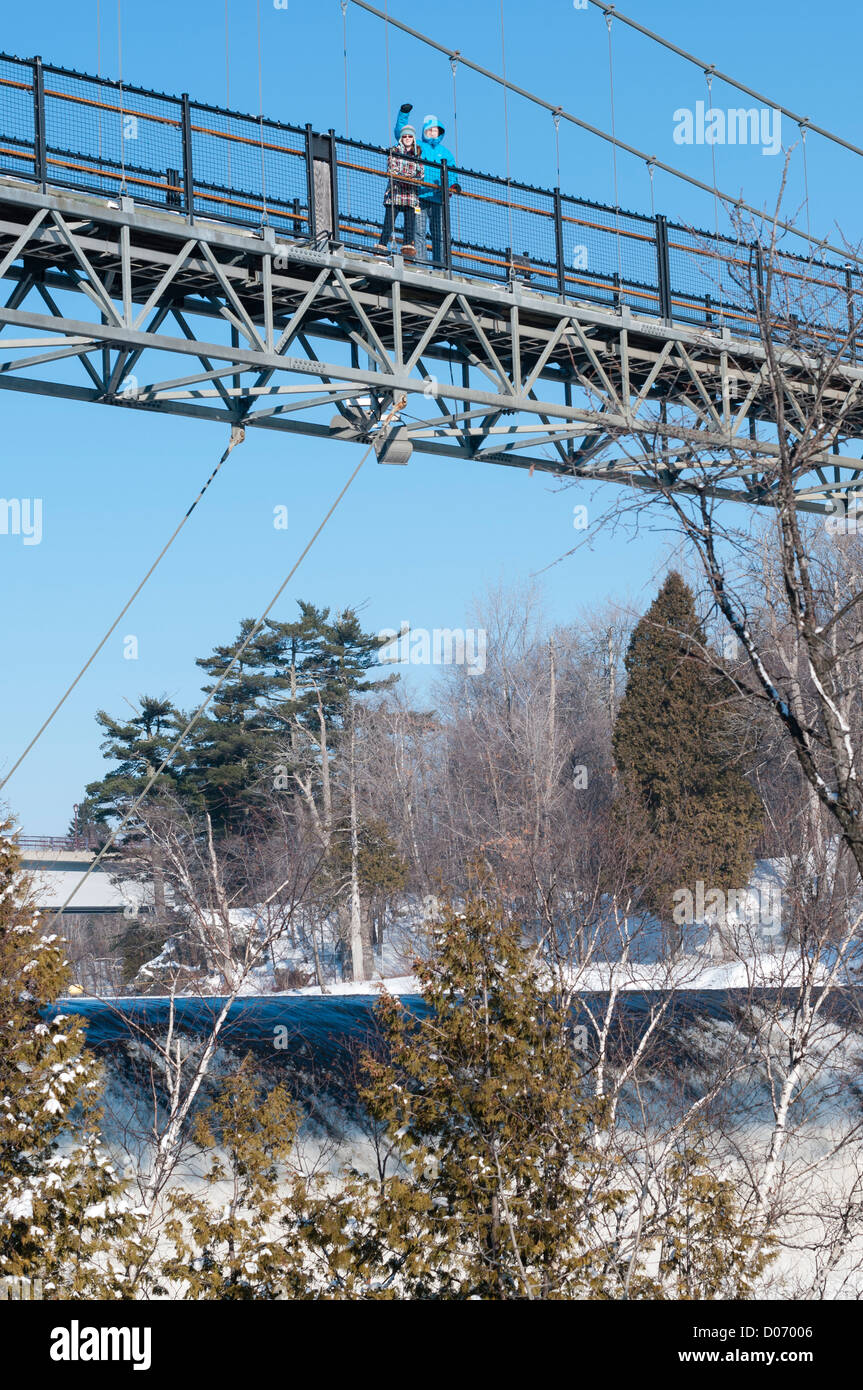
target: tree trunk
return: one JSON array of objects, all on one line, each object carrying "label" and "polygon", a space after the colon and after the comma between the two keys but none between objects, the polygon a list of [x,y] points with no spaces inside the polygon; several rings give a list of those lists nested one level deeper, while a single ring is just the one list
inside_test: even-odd
[{"label": "tree trunk", "polygon": [[355,767],[355,727],[352,705],[349,712],[350,726],[350,757],[349,770],[350,792],[350,832],[351,854],[350,893],[350,944],[353,980],[361,981],[367,978],[359,880],[359,845]]}]

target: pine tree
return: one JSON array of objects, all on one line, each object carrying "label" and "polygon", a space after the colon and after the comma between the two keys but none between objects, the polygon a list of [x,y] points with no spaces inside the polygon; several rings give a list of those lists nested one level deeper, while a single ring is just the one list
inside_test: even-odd
[{"label": "pine tree", "polygon": [[85,1047],[83,1030],[72,1016],[50,1015],[50,1008],[69,980],[60,938],[42,935],[9,821],[0,825],[0,1275],[42,1280],[44,1298],[99,1298],[117,1296],[123,1283],[111,1258],[133,1228],[124,1186],[99,1138],[97,1103],[101,1082],[100,1068]]},{"label": "pine tree", "polygon": [[[376,681],[368,675],[385,640],[363,630],[355,610],[348,608],[332,617],[329,610],[301,600],[299,618],[295,622],[267,621],[246,648],[193,733],[183,761],[188,780],[198,788],[217,827],[235,828],[261,800],[263,792],[275,785],[292,796],[301,794],[293,774],[301,776],[309,796],[318,796],[327,785],[331,764],[350,737],[350,717],[356,695],[393,684],[394,675]],[[196,663],[218,681],[255,625],[245,618],[235,641]],[[328,795],[323,791],[322,821],[326,827],[331,811]],[[209,694],[215,684],[202,687]]]},{"label": "pine tree", "polygon": [[[262,794],[272,782],[273,746],[282,726],[272,707],[285,684],[284,667],[292,641],[295,645],[302,640],[302,624],[287,625],[268,622],[258,631],[216,693],[204,716],[197,723],[183,758],[187,779],[197,790],[217,829],[237,829],[261,802]],[[237,636],[231,644],[217,646],[211,655],[196,661],[214,680],[202,688],[205,694],[212,693],[255,626],[254,619],[243,619]]]},{"label": "pine tree", "polygon": [[[83,823],[106,825],[121,819],[153,774],[161,765],[179,733],[179,714],[167,698],[143,695],[140,699],[138,712],[130,719],[117,719],[103,710],[97,712],[96,719],[103,732],[102,750],[105,758],[117,763],[105,776],[86,787],[86,798],[78,811]],[[175,765],[168,765],[153,786],[153,795],[163,791],[178,792],[178,781]],[[133,834],[136,827],[131,822],[128,833]]]},{"label": "pine tree", "polygon": [[613,747],[622,787],[644,814],[649,849],[642,865],[645,903],[668,925],[671,920],[673,891],[684,888],[693,893],[698,879],[709,889],[746,889],[754,869],[753,846],[764,812],[756,792],[734,765],[731,726],[718,683],[708,671],[701,656],[707,640],[695,612],[694,596],[679,574],[672,572],[633,633],[625,660],[628,682],[614,728]]}]

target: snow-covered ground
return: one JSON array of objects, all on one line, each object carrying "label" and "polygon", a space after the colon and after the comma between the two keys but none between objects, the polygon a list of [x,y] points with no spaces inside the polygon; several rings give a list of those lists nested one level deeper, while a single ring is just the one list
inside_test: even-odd
[{"label": "snow-covered ground", "polygon": [[[689,899],[679,894],[681,950],[673,960],[666,959],[661,925],[648,915],[635,913],[623,922],[611,904],[603,904],[598,915],[586,923],[579,921],[580,903],[572,902],[571,939],[579,942],[579,953],[571,952],[564,980],[575,992],[639,992],[665,990],[718,991],[797,987],[808,965],[787,937],[782,908],[789,866],[783,860],[759,860],[750,885],[740,893],[719,896],[703,884],[695,885]],[[260,963],[246,974],[238,993],[245,998],[277,996],[375,996],[383,989],[398,995],[417,995],[421,988],[413,969],[416,953],[424,950],[430,924],[440,916],[441,904],[437,897],[406,897],[388,924],[369,979],[359,982],[343,978],[344,968],[334,948],[336,921],[316,925],[294,921],[292,935],[284,934],[260,951]],[[205,972],[179,963],[173,938],[141,968],[126,998],[142,995],[220,996],[226,987],[217,972]],[[263,918],[256,909],[233,909],[230,920],[239,938],[264,932]],[[836,975],[836,985],[863,984],[863,960],[853,960]],[[831,964],[827,959],[815,972],[816,983],[827,979]],[[325,983],[317,983],[316,959]],[[311,945],[311,932],[316,932],[316,952]]]}]

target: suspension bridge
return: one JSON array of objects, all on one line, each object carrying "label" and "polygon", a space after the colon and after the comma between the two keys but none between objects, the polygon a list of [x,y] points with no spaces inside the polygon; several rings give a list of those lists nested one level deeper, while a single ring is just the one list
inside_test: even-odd
[{"label": "suspension bridge", "polygon": [[[1,56],[0,72],[0,389],[374,446],[380,463],[406,463],[415,452],[655,489],[660,485],[768,507],[775,498],[777,406],[762,333],[767,258],[788,310],[771,314],[770,330],[784,382],[783,429],[804,436],[816,393],[828,429],[796,486],[799,507],[817,512],[863,488],[859,441],[863,436],[863,272],[856,260],[764,247],[757,235],[708,233],[654,213],[631,212],[488,173],[442,166],[442,255],[421,267],[403,258],[397,245],[376,256],[388,176],[386,149],[335,134],[218,107],[29,59]],[[816,382],[818,354],[836,358],[828,383]],[[390,424],[394,401],[408,401]]]}]

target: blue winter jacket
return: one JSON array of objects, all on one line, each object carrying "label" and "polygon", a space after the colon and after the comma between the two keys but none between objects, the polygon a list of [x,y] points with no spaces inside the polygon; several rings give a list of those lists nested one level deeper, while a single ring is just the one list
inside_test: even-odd
[{"label": "blue winter jacket", "polygon": [[[423,120],[421,137],[418,143],[420,152],[425,165],[424,186],[419,189],[420,202],[441,203],[440,178],[440,164],[445,160],[449,166],[448,175],[455,166],[455,158],[451,150],[443,143],[444,125],[434,114],[428,114]],[[408,113],[399,111],[395,125],[395,139],[399,140],[403,127],[407,124],[413,124]],[[442,133],[436,140],[430,141],[425,136],[426,130],[436,125]]]}]

